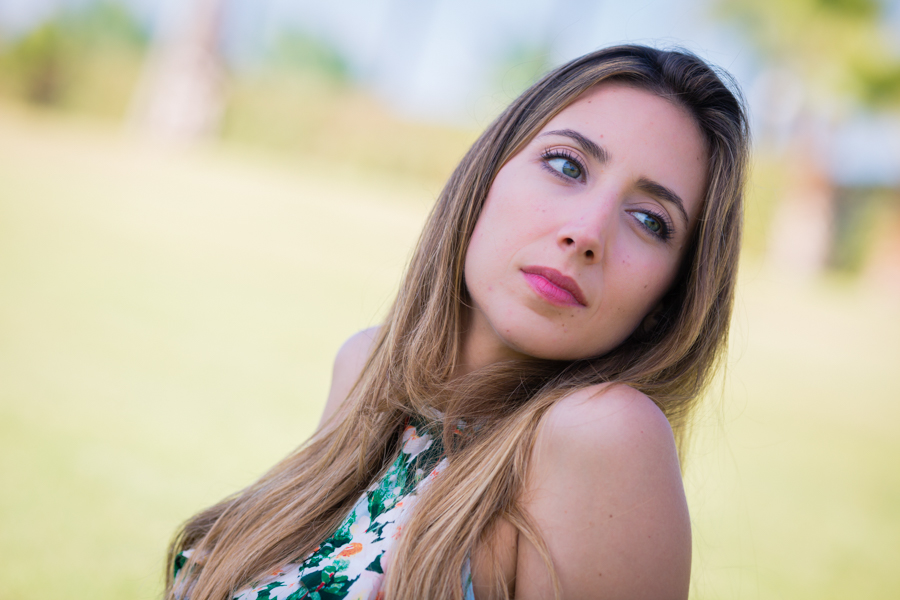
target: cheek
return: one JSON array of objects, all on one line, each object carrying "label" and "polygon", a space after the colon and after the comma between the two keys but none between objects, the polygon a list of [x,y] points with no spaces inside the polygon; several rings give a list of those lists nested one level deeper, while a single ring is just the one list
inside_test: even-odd
[{"label": "cheek", "polygon": [[467,277],[472,272],[477,271],[484,259],[492,254],[491,241],[490,237],[485,235],[485,229],[483,226],[483,219],[479,219],[473,232],[467,248],[464,263],[464,272]]},{"label": "cheek", "polygon": [[484,221],[480,219],[473,233],[466,252],[464,263],[464,282],[469,295],[476,303],[482,300],[484,291],[492,277],[494,269],[492,262],[497,253],[495,239],[490,235],[486,235],[486,230],[483,225]]},{"label": "cheek", "polygon": [[489,197],[476,224],[466,253],[465,266],[465,271],[468,276],[470,270],[480,272],[502,262],[515,245],[519,226],[516,221],[515,214],[505,209],[505,204],[501,201],[493,200]]},{"label": "cheek", "polygon": [[680,263],[670,259],[652,255],[625,254],[617,262],[614,267],[618,272],[607,278],[607,283],[617,299],[617,311],[620,315],[638,323],[659,303],[674,283]]}]

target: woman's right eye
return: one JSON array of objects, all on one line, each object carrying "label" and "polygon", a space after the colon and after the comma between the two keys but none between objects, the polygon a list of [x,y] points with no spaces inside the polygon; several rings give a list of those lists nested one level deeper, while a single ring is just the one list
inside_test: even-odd
[{"label": "woman's right eye", "polygon": [[572,160],[562,157],[548,159],[547,164],[556,171],[572,179],[578,179],[581,177],[582,173],[580,166]]},{"label": "woman's right eye", "polygon": [[558,149],[545,151],[542,155],[545,165],[556,175],[564,179],[579,180],[584,177],[584,169],[581,164],[575,157],[564,151]]}]

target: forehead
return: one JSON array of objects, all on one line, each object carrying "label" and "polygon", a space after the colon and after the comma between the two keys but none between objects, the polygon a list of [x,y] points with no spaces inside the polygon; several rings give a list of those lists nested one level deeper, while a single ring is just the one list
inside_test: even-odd
[{"label": "forehead", "polygon": [[634,119],[648,118],[680,123],[690,127],[700,136],[700,131],[694,118],[685,107],[671,99],[627,82],[612,81],[596,84],[583,92],[551,118],[547,125],[560,118],[571,117],[575,114],[586,115],[592,113],[595,118],[601,117],[600,111],[611,112],[617,114],[630,113]]},{"label": "forehead", "polygon": [[[686,108],[669,99],[647,90],[620,82],[609,82],[595,85],[580,95],[547,122],[538,133],[542,133],[552,128],[562,121],[578,123],[587,128],[598,129],[600,134],[605,136],[613,132],[637,134],[653,134],[654,141],[675,142],[675,136],[696,143],[694,149],[705,156],[705,145],[702,133],[695,119]],[[646,135],[634,135],[632,141],[638,143],[650,136]],[[609,133],[601,129],[610,129]]]}]

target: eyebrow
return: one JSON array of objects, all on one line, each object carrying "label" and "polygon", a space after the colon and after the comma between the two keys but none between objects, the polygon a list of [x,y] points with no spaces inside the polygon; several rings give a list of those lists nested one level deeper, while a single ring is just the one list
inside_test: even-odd
[{"label": "eyebrow", "polygon": [[685,224],[689,224],[690,220],[686,211],[683,200],[674,192],[668,188],[654,181],[641,177],[637,183],[637,187],[648,194],[673,205],[677,208],[684,220]]},{"label": "eyebrow", "polygon": [[[638,180],[638,188],[650,195],[675,206],[683,218],[686,225],[690,221],[684,203],[680,196],[670,189],[654,181],[643,177]],[[589,154],[602,165],[611,159],[608,151],[580,133],[571,129],[562,129],[543,133],[539,137],[554,135],[568,137],[576,142]]]},{"label": "eyebrow", "polygon": [[600,163],[607,163],[610,159],[609,153],[603,148],[577,131],[570,129],[564,129],[560,130],[555,130],[543,133],[539,137],[551,135],[555,135],[567,137],[575,141],[589,154]]}]

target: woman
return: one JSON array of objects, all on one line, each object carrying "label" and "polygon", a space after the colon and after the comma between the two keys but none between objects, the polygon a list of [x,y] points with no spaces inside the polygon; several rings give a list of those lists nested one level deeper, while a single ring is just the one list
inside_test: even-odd
[{"label": "woman", "polygon": [[706,64],[689,54],[626,45],[594,52],[556,69],[522,95],[481,136],[456,169],[432,211],[396,299],[383,326],[357,334],[338,353],[331,392],[319,431],[302,447],[245,490],[190,519],[171,547],[167,598],[463,598],[687,598],[690,569],[690,526],[677,458],[696,398],[709,380],[726,344],[740,243],[743,181],[748,151],[747,125],[741,103]]}]

